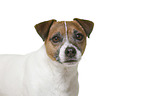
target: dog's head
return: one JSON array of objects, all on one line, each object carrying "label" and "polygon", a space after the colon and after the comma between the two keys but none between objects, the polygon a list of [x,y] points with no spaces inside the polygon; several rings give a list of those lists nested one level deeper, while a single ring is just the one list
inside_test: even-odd
[{"label": "dog's head", "polygon": [[94,25],[92,21],[75,18],[73,21],[64,21],[58,22],[55,20],[51,20],[40,23],[36,25],[35,26],[36,29],[38,33],[45,42],[46,51],[48,56],[54,61],[56,61],[62,64],[67,65],[73,65],[77,64],[77,63],[81,58],[85,50],[86,44],[86,38],[89,37],[91,32],[92,32],[93,26]]}]

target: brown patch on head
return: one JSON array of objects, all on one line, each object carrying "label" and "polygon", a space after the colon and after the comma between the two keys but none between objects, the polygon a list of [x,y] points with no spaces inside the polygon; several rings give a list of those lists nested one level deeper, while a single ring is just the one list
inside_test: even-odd
[{"label": "brown patch on head", "polygon": [[[86,47],[86,35],[84,30],[77,21],[70,21],[72,22],[67,22],[68,33],[68,37],[70,42],[71,43],[77,47],[82,53],[82,56],[84,52]],[[82,40],[77,40],[76,37],[77,34],[82,34],[83,38]]]},{"label": "brown patch on head", "polygon": [[[50,29],[49,34],[46,40],[45,41],[46,51],[48,55],[52,60],[57,61],[58,61],[59,57],[58,58],[59,52],[59,51],[62,45],[65,43],[66,39],[66,34],[65,23],[63,22],[54,22]],[[69,21],[67,22],[66,22],[68,39],[71,44],[75,45],[78,49],[79,50],[81,51],[82,55],[83,55],[86,45],[86,35],[83,28],[82,27],[77,21]],[[53,37],[57,36],[58,34],[61,40],[61,42],[55,43],[54,43],[52,39],[53,39]],[[83,35],[83,39],[81,41],[77,40],[76,41],[75,35],[79,33]]]},{"label": "brown patch on head", "polygon": [[[51,59],[56,61],[58,57],[57,57],[59,53],[59,50],[63,43],[63,40],[65,36],[65,29],[64,22],[53,22],[55,23],[51,26],[48,37],[45,41],[46,51],[48,55]],[[56,37],[61,37],[58,39],[61,39],[60,42],[54,42],[55,38],[58,38]]]}]

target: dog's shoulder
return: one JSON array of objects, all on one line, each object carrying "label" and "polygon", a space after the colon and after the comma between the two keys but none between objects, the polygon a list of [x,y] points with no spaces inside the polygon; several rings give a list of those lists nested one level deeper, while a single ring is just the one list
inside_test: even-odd
[{"label": "dog's shoulder", "polygon": [[25,56],[23,55],[0,55],[0,64],[8,62],[11,63],[9,62],[18,61],[24,59]]}]

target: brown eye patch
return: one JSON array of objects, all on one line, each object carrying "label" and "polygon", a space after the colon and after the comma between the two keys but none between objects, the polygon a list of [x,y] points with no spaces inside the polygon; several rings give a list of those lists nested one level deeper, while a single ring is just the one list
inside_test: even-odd
[{"label": "brown eye patch", "polygon": [[58,33],[53,36],[50,40],[54,43],[57,43],[62,42],[63,39],[59,31]]},{"label": "brown eye patch", "polygon": [[84,37],[83,34],[80,33],[76,30],[74,30],[74,38],[78,40],[79,41],[83,40]]}]

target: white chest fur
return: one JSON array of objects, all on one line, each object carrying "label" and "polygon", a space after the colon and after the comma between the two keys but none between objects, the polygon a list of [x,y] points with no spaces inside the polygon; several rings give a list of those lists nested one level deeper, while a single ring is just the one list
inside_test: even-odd
[{"label": "white chest fur", "polygon": [[22,56],[10,55],[5,56],[3,55],[0,56],[0,96],[77,96],[78,94],[78,79],[77,66],[73,66],[69,67],[68,66],[64,66],[56,62],[51,60],[47,55],[45,50],[45,46],[43,45],[44,46],[37,51],[27,55]]}]

